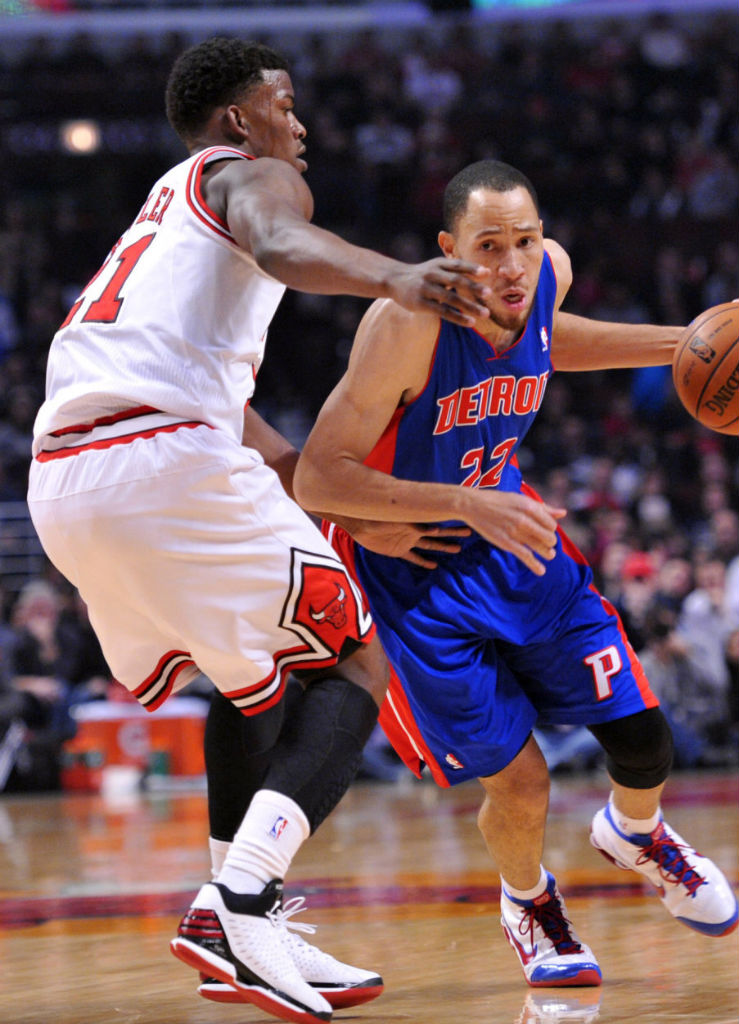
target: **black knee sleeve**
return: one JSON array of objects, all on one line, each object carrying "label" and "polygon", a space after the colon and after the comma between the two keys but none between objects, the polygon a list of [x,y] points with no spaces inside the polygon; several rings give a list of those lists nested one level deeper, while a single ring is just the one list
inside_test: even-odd
[{"label": "black knee sleeve", "polygon": [[356,775],[361,761],[362,751],[377,721],[378,707],[369,693],[361,687],[342,679],[321,679],[309,685],[296,709],[286,721],[274,751],[271,765],[263,783],[263,788],[275,790],[292,798],[304,811],[313,833],[339,801]]},{"label": "black knee sleeve", "polygon": [[649,789],[660,785],[667,778],[672,764],[673,742],[670,728],[660,708],[651,708],[620,719],[587,727],[605,750],[607,756],[606,765],[610,775],[617,784],[635,789]]},{"label": "black knee sleeve", "polygon": [[238,829],[254,794],[261,788],[272,760],[273,752],[285,719],[289,720],[292,707],[302,696],[302,686],[293,680],[288,680],[285,696],[282,702],[255,716],[246,716],[229,700],[216,690],[212,697],[205,728],[204,749],[208,797],[210,835],[214,838],[230,842]]}]

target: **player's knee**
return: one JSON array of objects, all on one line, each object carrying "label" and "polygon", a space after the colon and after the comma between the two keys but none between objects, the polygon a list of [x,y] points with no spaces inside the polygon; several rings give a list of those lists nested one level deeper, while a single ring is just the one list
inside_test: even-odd
[{"label": "player's knee", "polygon": [[495,774],[479,779],[491,801],[508,805],[522,804],[532,808],[546,807],[549,797],[550,782],[548,769],[544,758],[534,736],[530,734],[520,751],[507,766]]},{"label": "player's knee", "polygon": [[651,708],[614,721],[588,726],[607,754],[607,768],[613,780],[621,786],[637,789],[648,789],[657,787],[665,781],[672,765],[673,751],[673,741],[669,724],[659,708]]}]

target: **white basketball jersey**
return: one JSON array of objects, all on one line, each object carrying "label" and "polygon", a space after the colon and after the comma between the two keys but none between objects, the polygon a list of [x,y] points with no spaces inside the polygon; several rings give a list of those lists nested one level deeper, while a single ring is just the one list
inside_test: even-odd
[{"label": "white basketball jersey", "polygon": [[46,399],[38,414],[34,430],[34,455],[42,449],[45,435],[94,421],[127,408],[142,406],[222,429],[241,443],[244,407],[253,394],[255,377],[263,357],[267,330],[286,287],[260,270],[251,256],[238,247],[226,224],[206,205],[201,188],[203,169],[215,160],[249,158],[231,147],[214,147],[200,152],[169,170],[154,186],[140,212],[71,309],[52,342],[47,367]]}]

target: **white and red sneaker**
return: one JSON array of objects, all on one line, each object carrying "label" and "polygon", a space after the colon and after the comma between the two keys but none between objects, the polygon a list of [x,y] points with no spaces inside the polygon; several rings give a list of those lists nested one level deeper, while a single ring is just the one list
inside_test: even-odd
[{"label": "white and red sneaker", "polygon": [[501,893],[501,921],[505,935],[518,956],[528,983],[531,987],[600,986],[602,978],[600,968],[591,950],[578,939],[567,916],[563,899],[551,874],[547,872],[547,888],[542,895],[532,900],[523,900],[513,897],[503,887]]},{"label": "white and red sneaker", "polygon": [[709,936],[723,936],[733,931],[739,922],[737,901],[725,876],[711,860],[698,853],[661,818],[656,828],[650,834],[625,834],[617,825],[613,806],[610,802],[596,813],[591,823],[590,840],[593,846],[619,868],[635,871],[645,876],[656,889],[662,902],[671,914],[690,928]]},{"label": "white and red sneaker", "polygon": [[220,883],[205,883],[180,923],[177,935],[170,944],[173,954],[190,966],[237,991],[241,1002],[251,1003],[280,1019],[305,1024],[323,1024],[331,1019],[332,1006],[303,979],[284,945],[276,918],[282,899],[282,882],[274,879],[257,895],[236,894]]},{"label": "white and red sneaker", "polygon": [[[316,926],[290,921],[291,916],[304,911],[305,897],[299,896],[286,901],[273,915],[280,935],[280,939],[302,977],[314,990],[321,994],[334,1009],[351,1007],[370,1001],[382,993],[384,986],[383,980],[378,974],[343,963],[302,939],[295,931],[302,931],[313,935]],[[199,995],[212,1001],[224,1003],[242,1003],[247,1001],[239,990],[205,974],[201,974],[201,983],[198,988]]]}]

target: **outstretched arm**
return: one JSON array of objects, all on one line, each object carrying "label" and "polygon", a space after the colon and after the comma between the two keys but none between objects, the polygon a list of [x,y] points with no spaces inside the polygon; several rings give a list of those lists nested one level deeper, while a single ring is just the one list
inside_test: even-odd
[{"label": "outstretched arm", "polygon": [[352,244],[332,233],[310,223],[313,207],[311,193],[298,172],[284,161],[264,158],[252,161],[232,160],[220,167],[207,182],[208,202],[223,212],[231,233],[242,248],[253,255],[258,265],[268,274],[293,289],[323,294],[348,294],[366,298],[389,297],[407,309],[432,311],[437,315],[464,325],[471,325],[475,319],[490,315],[485,304],[489,271],[482,267],[456,259],[437,258],[421,264],[408,264]]},{"label": "outstretched arm", "polygon": [[537,556],[548,560],[554,556],[556,520],[565,513],[522,495],[441,483],[403,480],[364,465],[364,461],[385,430],[399,404],[423,387],[438,329],[438,318],[411,314],[388,302],[375,303],[362,320],[347,372],[327,400],[306,443],[296,469],[295,488],[297,498],[305,508],[326,510],[330,513],[393,522],[431,523],[454,519],[465,523],[493,544],[514,554],[538,576],[546,571]]},{"label": "outstretched arm", "polygon": [[599,321],[559,311],[556,315],[553,326],[551,348],[553,364],[556,370],[577,371],[667,365],[671,363],[675,346],[684,328],[677,326],[663,326],[644,324],[616,323]]},{"label": "outstretched arm", "polygon": [[572,270],[569,257],[562,247],[552,239],[545,239],[545,245],[554,265],[557,281],[557,294],[551,344],[552,362],[556,370],[580,371],[666,365],[671,364],[674,348],[684,328],[600,321],[564,312],[560,308],[572,282]]}]

